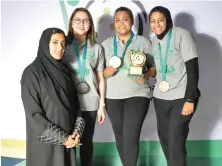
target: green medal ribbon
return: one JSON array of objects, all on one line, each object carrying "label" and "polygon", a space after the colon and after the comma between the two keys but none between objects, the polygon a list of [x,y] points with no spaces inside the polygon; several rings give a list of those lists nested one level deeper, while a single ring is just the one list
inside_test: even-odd
[{"label": "green medal ribbon", "polygon": [[[123,54],[122,54],[121,58],[124,59],[125,53],[128,47],[131,43],[134,36],[134,34],[132,31],[129,39],[126,44]],[[117,53],[117,47],[116,34],[114,37],[114,55],[112,56],[118,56]]]},{"label": "green medal ribbon", "polygon": [[78,46],[78,45],[75,39],[73,41],[73,45],[77,58],[78,65],[79,69],[80,77],[81,81],[84,81],[85,77],[86,62],[87,48],[87,40],[86,38],[84,49],[82,60],[82,64],[81,61],[79,53]]},{"label": "green medal ribbon", "polygon": [[164,81],[166,80],[167,66],[167,59],[169,54],[170,42],[172,34],[172,30],[170,30],[170,32],[168,34],[167,44],[165,58],[164,56],[164,61],[163,59],[161,49],[160,42],[158,45],[160,59],[160,63],[162,75],[162,80]]}]

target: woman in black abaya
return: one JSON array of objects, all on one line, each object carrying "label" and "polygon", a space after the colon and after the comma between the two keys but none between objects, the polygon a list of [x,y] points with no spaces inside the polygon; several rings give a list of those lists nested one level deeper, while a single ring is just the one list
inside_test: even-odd
[{"label": "woman in black abaya", "polygon": [[65,35],[63,31],[57,28],[49,28],[44,30],[40,39],[37,57],[31,64],[27,66],[23,72],[21,80],[21,89],[22,99],[25,111],[26,121],[26,137],[27,141],[26,145],[26,166],[76,166],[75,150],[74,147],[78,145],[84,124],[80,116],[81,112],[80,111],[77,95],[74,84],[71,78],[71,73],[67,67],[61,63],[61,61],[65,48]]}]

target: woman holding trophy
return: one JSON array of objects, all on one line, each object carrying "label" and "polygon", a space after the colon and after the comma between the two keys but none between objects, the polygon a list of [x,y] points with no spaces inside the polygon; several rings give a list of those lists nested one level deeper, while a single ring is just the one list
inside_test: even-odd
[{"label": "woman holding trophy", "polygon": [[114,20],[115,29],[117,33],[113,37],[109,38],[102,43],[105,53],[106,67],[104,71],[104,75],[106,79],[106,109],[114,131],[118,151],[123,165],[126,166],[136,166],[139,150],[139,141],[142,125],[148,110],[150,101],[149,97],[148,77],[155,75],[155,69],[151,54],[152,50],[150,41],[143,37],[137,35],[132,32],[132,27],[134,23],[133,15],[131,10],[125,7],[120,7],[115,11]]}]

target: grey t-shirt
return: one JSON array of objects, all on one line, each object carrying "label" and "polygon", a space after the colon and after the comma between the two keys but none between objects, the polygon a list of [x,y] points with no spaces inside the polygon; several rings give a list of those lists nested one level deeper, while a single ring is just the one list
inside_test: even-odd
[{"label": "grey t-shirt", "polygon": [[[138,96],[144,97],[148,97],[150,96],[149,92],[150,92],[148,85],[148,80],[147,82],[146,80],[144,84],[138,83],[132,78],[128,77],[130,62],[129,55],[126,50],[126,53],[124,57],[124,62],[122,66],[120,67],[118,73],[113,76],[106,79],[106,98],[113,99],[121,99],[133,97]],[[131,43],[127,49],[145,53],[147,59],[145,64],[143,65],[149,67],[155,66],[154,65],[153,57],[151,55],[152,53],[152,49],[151,42],[147,39],[141,36],[135,35],[134,36]],[[104,41],[102,44],[105,54],[105,65],[109,67],[109,62],[110,58],[114,55],[114,46],[113,37],[111,37]],[[125,48],[125,45],[117,38],[117,55],[121,57],[123,52]]]},{"label": "grey t-shirt", "polygon": [[[98,110],[100,97],[98,91],[98,84],[96,74],[96,72],[103,72],[104,68],[104,56],[102,48],[99,44],[90,45],[89,39],[87,42],[87,55],[86,62],[85,77],[85,81],[89,84],[90,88],[89,92],[85,94],[78,94],[80,105],[82,111],[93,111]],[[76,85],[81,81],[80,79],[79,68],[75,51],[74,50],[73,46],[72,44],[67,46],[66,51],[66,52],[63,59],[66,64],[71,68],[74,74],[73,73],[73,78]],[[82,63],[82,58],[85,44],[79,47],[79,52],[81,61]]]},{"label": "grey t-shirt", "polygon": [[179,27],[174,27],[176,28],[172,28],[172,36],[171,38],[169,51],[167,63],[167,67],[166,80],[169,84],[170,88],[168,92],[161,92],[159,89],[159,84],[162,80],[162,76],[160,62],[160,57],[159,52],[158,45],[160,42],[162,55],[164,58],[166,54],[166,49],[168,34],[166,34],[162,40],[160,40],[155,36],[152,41],[153,50],[153,54],[156,66],[157,74],[157,79],[156,86],[154,90],[154,97],[161,99],[169,100],[173,100],[177,99],[184,98],[187,84],[187,74],[186,69],[185,62],[196,57],[197,57],[197,53],[195,43],[191,35],[188,31],[184,29]]}]

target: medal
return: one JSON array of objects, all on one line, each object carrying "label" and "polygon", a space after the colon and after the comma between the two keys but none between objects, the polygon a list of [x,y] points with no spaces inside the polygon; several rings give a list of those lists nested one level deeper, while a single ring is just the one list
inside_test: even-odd
[{"label": "medal", "polygon": [[90,87],[88,83],[85,80],[85,75],[86,63],[87,47],[87,40],[86,38],[84,49],[82,61],[82,62],[81,64],[81,60],[77,46],[77,44],[75,40],[73,40],[73,46],[76,53],[77,59],[79,69],[80,79],[82,81],[78,83],[76,89],[77,87],[77,90],[79,94],[85,94],[89,92],[90,91]]},{"label": "medal", "polygon": [[120,67],[122,63],[122,61],[120,57],[116,56],[112,56],[109,61],[109,66],[111,66],[116,69]]},{"label": "medal", "polygon": [[114,48],[114,55],[110,58],[109,62],[109,66],[111,66],[116,69],[117,68],[119,68],[122,64],[123,63],[125,54],[128,47],[131,43],[134,36],[134,34],[132,31],[129,39],[127,42],[124,50],[121,57],[117,56],[118,51],[117,50],[117,41],[116,36],[115,34],[113,42]]},{"label": "medal", "polygon": [[159,84],[159,88],[161,92],[165,92],[169,91],[170,87],[169,83],[165,81],[161,81]]},{"label": "medal", "polygon": [[88,83],[84,81],[81,81],[81,82],[77,84],[77,89],[78,93],[83,94],[85,94],[89,92],[90,91],[90,87]]},{"label": "medal", "polygon": [[172,30],[170,30],[168,34],[168,37],[166,49],[166,53],[164,59],[163,58],[161,50],[160,42],[158,45],[160,59],[160,63],[162,76],[162,80],[159,84],[159,88],[161,92],[165,92],[169,91],[170,87],[169,83],[166,81],[167,69],[167,60],[169,52],[170,44],[170,42],[172,34]]}]

